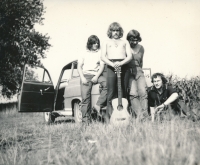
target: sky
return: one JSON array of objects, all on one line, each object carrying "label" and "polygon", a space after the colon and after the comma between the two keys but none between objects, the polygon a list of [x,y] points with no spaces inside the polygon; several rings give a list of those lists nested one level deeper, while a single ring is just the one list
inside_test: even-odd
[{"label": "sky", "polygon": [[73,60],[77,59],[81,54],[85,52],[87,40],[90,35],[97,35],[100,39],[101,44],[108,39],[107,34],[107,30],[109,25],[114,22],[119,22],[124,31],[123,39],[125,40],[128,32],[133,29],[138,30],[141,35],[143,41],[139,43],[145,48],[143,68],[151,68],[151,73],[160,72],[167,74],[171,73],[180,77],[189,78],[195,76],[200,75],[200,21],[200,1],[196,0],[111,0],[44,0],[45,11],[43,25],[36,25],[36,30],[51,37],[49,41],[52,46],[46,53],[47,57],[42,62],[49,72],[55,86],[61,71],[62,67]]}]

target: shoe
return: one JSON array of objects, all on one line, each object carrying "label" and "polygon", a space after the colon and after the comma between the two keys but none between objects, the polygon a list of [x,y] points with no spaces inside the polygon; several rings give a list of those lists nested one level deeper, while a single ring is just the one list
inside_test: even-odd
[{"label": "shoe", "polygon": [[102,115],[100,113],[100,109],[101,109],[99,105],[99,107],[96,105],[94,106],[93,107],[94,112],[98,113],[97,114],[97,116],[102,117]]}]

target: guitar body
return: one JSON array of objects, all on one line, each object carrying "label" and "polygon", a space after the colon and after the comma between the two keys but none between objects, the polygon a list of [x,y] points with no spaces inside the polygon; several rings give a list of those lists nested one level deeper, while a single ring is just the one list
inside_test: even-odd
[{"label": "guitar body", "polygon": [[123,98],[122,99],[122,104],[123,106],[121,110],[121,107],[119,111],[118,106],[118,98],[112,100],[113,112],[110,119],[111,124],[118,126],[127,126],[129,124],[130,120],[130,115],[127,109],[128,109],[128,103],[127,99]]},{"label": "guitar body", "polygon": [[112,100],[113,111],[110,119],[111,124],[119,126],[127,126],[129,124],[130,120],[130,115],[127,109],[128,109],[128,103],[127,99],[123,98],[122,99],[121,82],[121,67],[117,68],[119,69],[116,69],[118,90],[118,98]]}]

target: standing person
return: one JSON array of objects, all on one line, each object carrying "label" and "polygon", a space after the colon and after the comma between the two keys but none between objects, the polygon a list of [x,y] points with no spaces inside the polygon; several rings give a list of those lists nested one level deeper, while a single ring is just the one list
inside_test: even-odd
[{"label": "standing person", "polygon": [[113,110],[111,102],[113,98],[115,98],[117,94],[117,77],[114,70],[119,68],[117,67],[121,67],[121,78],[123,94],[123,97],[126,97],[126,83],[124,79],[125,79],[125,73],[127,72],[127,68],[125,64],[129,62],[132,59],[130,47],[128,41],[121,40],[121,39],[123,35],[123,30],[120,24],[116,22],[115,22],[110,25],[108,29],[107,34],[110,39],[108,40],[103,44],[102,51],[101,59],[107,64],[107,86],[108,90],[107,97],[107,108],[105,118],[107,124],[110,120],[111,115]]},{"label": "standing person", "polygon": [[107,91],[106,84],[106,78],[101,75],[104,69],[104,63],[100,58],[101,55],[100,50],[100,41],[98,37],[94,35],[92,35],[88,38],[87,45],[87,51],[79,58],[78,63],[78,71],[80,76],[81,82],[81,89],[82,103],[81,107],[82,115],[82,121],[85,122],[90,122],[91,108],[91,92],[93,84],[95,84],[99,83],[101,86],[101,92],[97,102],[94,106],[94,107],[99,114],[100,112],[100,108],[106,104]]},{"label": "standing person", "polygon": [[148,100],[147,99],[147,86],[143,70],[142,71],[143,63],[144,49],[142,45],[138,44],[138,43],[142,41],[142,39],[139,32],[136,30],[131,30],[127,35],[127,40],[129,41],[131,49],[132,56],[133,58],[128,64],[128,65],[130,72],[129,79],[129,83],[128,87],[130,92],[129,93],[130,96],[129,97],[133,114],[135,114],[139,120],[143,118],[145,113],[147,113]]},{"label": "standing person", "polygon": [[167,80],[162,73],[155,73],[154,75],[153,73],[151,80],[153,84],[148,93],[148,103],[149,105],[152,118],[152,121],[154,121],[156,112],[157,113],[159,113],[165,110],[168,110],[170,117],[171,118],[181,114],[181,111],[180,106],[178,103],[178,92],[177,94],[176,89],[173,88],[167,84]]}]

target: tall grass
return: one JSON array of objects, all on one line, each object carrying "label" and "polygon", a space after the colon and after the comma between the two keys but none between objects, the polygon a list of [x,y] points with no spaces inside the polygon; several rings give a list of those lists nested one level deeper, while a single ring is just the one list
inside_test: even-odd
[{"label": "tall grass", "polygon": [[200,120],[200,77],[197,76],[189,79],[185,78],[179,78],[177,75],[171,74],[167,76],[168,82],[171,85],[176,89],[179,95],[180,104],[183,110],[184,110],[188,117],[189,118],[193,119],[194,121],[199,120]]},{"label": "tall grass", "polygon": [[55,164],[57,165],[70,164],[131,164],[146,165],[144,164],[153,165],[189,165],[195,165],[200,164],[200,137],[200,123],[185,119],[178,119],[170,121],[157,122],[153,123],[149,121],[138,123],[133,120],[128,127],[123,128],[119,128],[109,125],[105,125],[96,122],[88,126],[80,124],[72,123],[68,120],[60,122],[58,121],[54,124],[49,126],[44,124],[41,113],[34,113],[30,114],[13,112],[9,112],[0,112],[0,164],[7,165],[40,165]]},{"label": "tall grass", "polygon": [[159,122],[151,123],[151,121],[139,122],[132,120],[128,127],[120,128],[115,127],[96,122],[89,125],[90,126],[70,122],[70,120],[56,121],[55,124],[48,126],[43,121],[43,115],[40,113],[19,113],[16,111],[4,111],[0,112],[0,165],[45,165],[82,164],[102,165],[106,164],[111,165],[115,164],[153,165],[196,165],[200,164],[200,121],[198,120],[200,116],[200,80],[198,77],[190,80],[180,79],[171,75],[168,78],[170,84],[177,88],[182,104],[181,105],[186,111],[189,118],[183,118],[175,119],[170,121],[166,120]]}]

